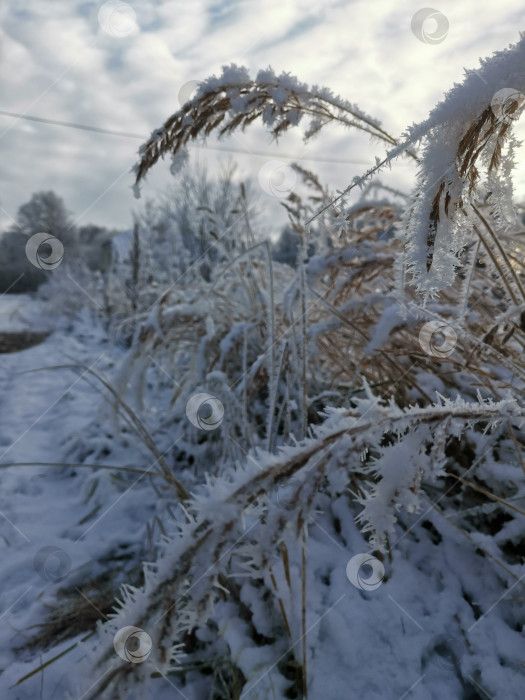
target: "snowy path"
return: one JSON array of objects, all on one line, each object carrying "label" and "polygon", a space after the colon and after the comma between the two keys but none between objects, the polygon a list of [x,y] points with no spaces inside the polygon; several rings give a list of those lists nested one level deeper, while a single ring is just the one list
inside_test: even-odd
[{"label": "snowy path", "polygon": [[[40,684],[44,682],[42,698],[51,698],[55,688],[75,660],[71,653],[64,663],[53,665],[16,689],[7,689],[39,664],[32,653],[24,653],[15,659],[12,649],[21,646],[35,631],[31,627],[41,622],[46,612],[45,602],[51,603],[59,587],[93,572],[96,563],[112,547],[112,537],[117,542],[125,542],[130,520],[121,514],[131,509],[136,493],[112,507],[120,495],[109,481],[109,474],[89,469],[69,469],[40,466],[0,468],[0,547],[2,554],[2,572],[0,590],[0,696],[26,700],[40,697]],[[0,464],[36,462],[84,461],[75,456],[75,446],[90,442],[86,432],[99,415],[104,422],[104,400],[85,380],[87,372],[68,369],[37,371],[43,368],[79,361],[100,371],[105,371],[110,363],[107,343],[100,332],[87,326],[74,328],[74,333],[55,332],[44,343],[20,352],[0,355]],[[24,328],[24,317],[12,309],[28,310],[24,300],[8,299],[8,304],[1,300],[0,331]],[[71,640],[52,649],[52,655],[72,644]],[[54,698],[64,697],[64,688],[60,685]],[[86,459],[100,464],[104,460]],[[114,525],[120,518],[122,527]]]}]

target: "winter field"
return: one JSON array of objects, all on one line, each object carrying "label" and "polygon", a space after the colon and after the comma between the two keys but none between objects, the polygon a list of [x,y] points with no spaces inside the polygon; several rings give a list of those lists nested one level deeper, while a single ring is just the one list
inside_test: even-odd
[{"label": "winter field", "polygon": [[[136,199],[129,229],[79,223],[49,187],[34,193],[0,234],[0,698],[19,700],[302,700],[475,700],[519,700],[525,697],[525,244],[525,206],[513,187],[520,144],[515,132],[525,107],[525,35],[461,74],[425,119],[397,133],[342,95],[263,65],[255,72],[232,61],[210,77],[184,86],[172,109],[139,148],[129,179]],[[327,184],[310,163],[270,159],[250,178],[229,162],[215,175],[194,161],[192,147],[217,136],[223,144],[256,127],[266,129],[276,150],[287,133],[298,133],[307,145],[331,130],[367,136],[370,164],[338,190]],[[411,30],[421,43],[441,43],[449,30],[446,16],[428,8],[413,14]],[[103,3],[98,18],[106,34],[133,34],[136,19],[127,2]],[[147,188],[164,158],[170,163],[170,183],[161,194]],[[415,169],[414,181],[406,188],[385,177],[410,162]]]}]

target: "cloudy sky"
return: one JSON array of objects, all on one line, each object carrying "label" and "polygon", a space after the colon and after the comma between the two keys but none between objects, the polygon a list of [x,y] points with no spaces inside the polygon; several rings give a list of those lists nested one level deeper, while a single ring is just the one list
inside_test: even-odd
[{"label": "cloudy sky", "polygon": [[[0,9],[0,111],[146,136],[179,107],[178,93],[185,84],[219,72],[224,64],[236,63],[247,67],[251,75],[270,65],[276,72],[289,71],[308,84],[326,85],[381,121],[387,130],[397,136],[410,124],[423,120],[445,91],[462,78],[463,68],[477,68],[478,59],[517,41],[525,25],[525,11],[522,0],[480,4],[477,0],[442,0],[431,7],[446,17],[449,29],[437,43],[426,43],[416,37],[411,27],[413,15],[426,6],[419,1],[363,0],[134,0],[105,3],[76,0],[3,0]],[[6,229],[19,206],[36,190],[52,189],[62,196],[81,224],[89,222],[127,228],[137,203],[132,194],[130,168],[135,161],[140,139],[75,129],[0,114],[0,228]],[[340,128],[330,127],[305,147],[300,132],[287,134],[276,146],[260,126],[219,142],[210,138],[207,148],[191,148],[192,158],[208,164],[212,172],[233,157],[245,175],[256,178],[266,162],[277,157],[286,162],[294,158],[323,177],[333,189],[342,189],[384,150],[379,146]],[[408,191],[415,171],[412,164],[401,160],[383,180]],[[152,196],[169,181],[168,166],[163,164],[150,175],[142,194]],[[525,195],[525,166],[520,166],[517,175],[518,193]],[[434,18],[423,26],[429,36],[440,32]],[[233,152],[211,150],[218,145]]]}]

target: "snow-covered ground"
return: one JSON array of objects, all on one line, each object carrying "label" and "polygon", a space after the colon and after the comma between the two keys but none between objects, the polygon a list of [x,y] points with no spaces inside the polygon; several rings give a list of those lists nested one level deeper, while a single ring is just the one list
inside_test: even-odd
[{"label": "snow-covered ground", "polygon": [[[307,633],[309,697],[313,699],[428,700],[488,698],[511,700],[524,697],[525,640],[517,624],[523,611],[523,596],[515,566],[503,572],[454,526],[453,520],[446,522],[428,503],[428,512],[405,521],[393,546],[393,563],[385,562],[385,579],[375,590],[363,591],[350,582],[345,569],[353,554],[368,551],[368,545],[350,516],[346,496],[335,502],[321,501],[317,513],[310,519],[307,549]],[[0,697],[19,700],[83,698],[77,669],[86,653],[80,645],[15,687],[19,680],[79,641],[83,634],[65,631],[62,640],[51,639],[47,651],[19,650],[48,616],[50,605],[73,610],[88,599],[95,608],[96,592],[89,582],[100,581],[105,571],[112,571],[114,586],[121,582],[114,563],[123,560],[122,580],[126,579],[126,563],[147,554],[149,525],[161,511],[151,481],[131,472],[119,482],[110,470],[43,466],[1,467],[0,516],[0,545],[2,552],[0,587]],[[140,468],[148,466],[148,456],[134,440],[117,431],[107,403],[96,388],[88,367],[111,378],[123,350],[112,344],[97,321],[84,312],[73,322],[60,321],[45,343],[20,352],[0,356],[0,464],[81,462]],[[259,667],[243,691],[242,698],[278,698],[282,676],[273,672],[280,659],[270,649],[248,648],[235,619],[229,620],[227,606],[216,613],[224,618],[222,634],[239,666]],[[0,300],[0,330],[49,328],[32,299],[6,296]],[[147,697],[151,700],[179,698],[202,700],[206,697],[198,678],[179,691],[175,677],[151,685]],[[301,579],[297,557],[292,553],[292,590],[281,594],[296,620],[300,620]],[[60,588],[78,591],[78,601],[61,597]],[[296,651],[299,657],[301,629],[295,626]],[[76,371],[58,365],[80,364]]]},{"label": "snow-covered ground", "polygon": [[[152,505],[152,489],[141,483],[130,489],[137,476],[124,487],[115,483],[110,471],[42,466],[21,466],[1,468],[0,519],[0,546],[2,550],[2,570],[0,588],[1,625],[0,696],[16,698],[63,698],[74,675],[75,653],[69,655],[15,689],[9,688],[39,664],[70,646],[78,636],[59,645],[47,654],[14,653],[35,631],[35,626],[42,622],[59,588],[74,582],[82,598],[82,583],[101,573],[100,558],[117,555],[144,538],[146,525],[137,516],[138,511],[148,519]],[[69,462],[106,463],[132,466],[135,458],[123,449],[116,456],[105,446],[111,442],[112,425],[105,400],[87,381],[89,374],[82,366],[76,371],[69,368],[45,369],[78,362],[99,372],[111,371],[112,356],[120,351],[109,343],[102,330],[87,316],[70,325],[59,323],[54,333],[42,344],[20,352],[0,356],[0,399],[2,419],[0,423],[0,463]],[[0,299],[0,332],[25,329],[49,331],[50,325],[39,314],[34,301],[10,296]],[[108,453],[104,460],[99,457],[101,452]]]}]

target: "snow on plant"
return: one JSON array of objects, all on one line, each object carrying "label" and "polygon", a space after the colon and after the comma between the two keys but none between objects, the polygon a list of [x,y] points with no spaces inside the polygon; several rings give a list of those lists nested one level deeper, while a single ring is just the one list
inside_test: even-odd
[{"label": "snow on plant", "polygon": [[162,128],[155,130],[147,143],[139,149],[140,161],[135,167],[136,189],[152,166],[167,153],[178,159],[188,141],[202,135],[206,136],[216,129],[220,135],[228,134],[239,128],[243,129],[259,118],[266,124],[275,138],[297,124],[305,117],[310,120],[305,131],[305,139],[313,137],[327,124],[334,121],[350,128],[355,128],[391,145],[397,145],[396,139],[385,131],[378,121],[367,115],[355,105],[333,94],[329,89],[316,86],[310,88],[286,72],[277,77],[271,68],[259,71],[255,80],[251,80],[246,69],[233,64],[225,68],[219,77],[211,77],[201,83],[194,97],[183,106],[181,110],[168,119]]},{"label": "snow on plant", "polygon": [[[90,697],[100,697],[100,692],[120,682],[123,694],[137,682],[146,683],[154,668],[163,676],[180,663],[184,637],[214,620],[215,610],[225,592],[234,607],[241,605],[244,587],[252,587],[252,580],[264,581],[279,559],[279,543],[291,543],[304,529],[323,481],[330,496],[334,498],[351,475],[381,475],[378,483],[363,481],[363,510],[359,518],[373,534],[372,543],[380,552],[385,550],[386,537],[393,531],[397,513],[402,507],[412,513],[420,508],[420,482],[443,474],[444,463],[443,448],[450,435],[461,436],[467,423],[485,422],[488,429],[505,419],[521,420],[523,413],[512,398],[497,402],[471,402],[444,400],[439,404],[422,409],[415,407],[401,410],[392,403],[382,406],[368,389],[368,397],[357,402],[354,411],[331,410],[324,424],[312,431],[311,437],[296,447],[283,447],[274,455],[256,452],[253,459],[224,475],[207,481],[184,505],[176,534],[167,538],[157,562],[144,568],[145,584],[141,589],[125,588],[119,610],[102,628],[91,657],[98,673],[104,669],[104,679]],[[113,638],[126,624],[145,629],[152,639],[151,664],[127,666],[114,662]],[[293,498],[284,505],[275,499],[275,489],[284,481],[289,481],[295,477]],[[361,465],[361,454],[377,450],[382,455],[371,466]],[[391,447],[380,446],[386,432],[398,437]],[[241,582],[238,594],[230,586],[229,581],[238,577]],[[240,669],[248,679],[253,675],[254,669],[248,665]],[[275,643],[273,651],[277,652],[286,645]],[[242,583],[248,573],[250,580]]]},{"label": "snow on plant", "polygon": [[517,44],[486,59],[481,59],[481,69],[467,71],[464,81],[449,91],[444,100],[437,105],[426,121],[409,129],[405,136],[412,143],[423,142],[415,203],[408,211],[406,218],[407,263],[421,289],[431,293],[448,285],[453,281],[459,253],[472,238],[472,232],[490,227],[479,211],[479,202],[486,202],[490,207],[490,222],[496,230],[503,231],[516,221],[513,207],[511,175],[517,143],[512,133],[512,125],[520,116],[525,104],[525,73],[523,68],[525,52],[525,35]]},{"label": "snow on plant", "polygon": [[[177,157],[189,140],[216,130],[222,135],[244,128],[260,117],[275,138],[298,123],[305,117],[310,119],[304,134],[305,141],[315,135],[328,123],[333,121],[368,133],[372,138],[394,146],[383,160],[378,159],[364,178],[358,178],[341,194],[346,194],[404,152],[419,160],[419,174],[415,202],[406,215],[406,263],[419,289],[433,294],[453,282],[458,257],[474,228],[485,225],[477,209],[478,201],[486,201],[490,204],[493,223],[496,229],[504,229],[514,220],[511,175],[516,142],[512,134],[512,123],[518,119],[525,104],[525,75],[523,69],[525,36],[517,44],[482,61],[480,70],[468,71],[463,83],[454,87],[423,123],[413,126],[398,140],[385,131],[379,123],[348,102],[317,86],[310,88],[285,72],[278,77],[271,69],[260,71],[255,80],[250,79],[246,69],[234,65],[225,67],[221,76],[208,79],[201,84],[195,97],[156,131],[140,151],[141,159],[135,167],[137,187],[152,166],[167,152]],[[421,159],[414,153],[413,146],[423,144]]]},{"label": "snow on plant", "polygon": [[[508,573],[517,574],[518,559],[511,545],[521,530],[513,516],[524,512],[508,498],[524,496],[521,390],[525,384],[524,342],[523,250],[511,221],[512,120],[520,113],[524,38],[517,45],[482,62],[481,72],[469,74],[424,121],[397,140],[355,106],[319,87],[309,88],[289,75],[263,71],[252,81],[245,69],[232,66],[201,84],[196,94],[142,147],[135,175],[138,185],[158,159],[169,152],[179,160],[188,141],[216,130],[225,135],[260,118],[275,136],[309,119],[304,138],[310,138],[331,121],[364,131],[390,148],[385,157],[335,199],[308,170],[294,165],[300,185],[281,200],[300,242],[297,270],[273,261],[269,243],[251,227],[242,190],[235,204],[245,236],[236,237],[229,205],[222,217],[204,196],[203,216],[192,217],[192,198],[169,213],[178,226],[170,231],[149,217],[152,257],[159,238],[161,290],[144,280],[137,308],[135,337],[120,367],[115,393],[146,414],[168,485],[170,469],[177,474],[179,509],[174,527],[160,543],[158,559],[144,567],[144,586],[124,588],[116,614],[99,628],[96,642],[86,647],[99,683],[85,697],[123,697],[135,687],[147,691],[151,676],[183,672],[185,653],[191,659],[229,658],[242,688],[281,656],[295,657],[294,693],[307,695],[306,598],[291,596],[290,569],[302,573],[311,513],[343,497],[379,559],[395,558],[393,550],[407,514],[420,513],[436,490],[442,495],[434,507],[445,519],[476,493],[487,499],[459,521],[461,531]],[[422,144],[417,190],[411,198],[367,180],[401,154],[419,158],[413,147]],[[206,270],[198,268],[194,249],[180,263],[183,283],[163,266],[172,242],[195,241],[194,224],[206,240],[215,239]],[[125,627],[145,631],[151,642],[145,662],[122,664],[114,649],[115,636]],[[488,506],[502,509],[511,522],[490,545],[476,530]],[[203,394],[221,403],[220,425],[204,430],[194,414]],[[455,340],[445,353],[428,328],[451,328]],[[230,676],[219,691],[211,681],[208,691],[225,698],[235,684]],[[358,184],[362,195],[350,205],[345,195]],[[291,690],[284,676],[277,674],[281,697]],[[506,478],[497,477],[504,454]],[[425,305],[419,304],[418,290],[427,293]],[[267,698],[276,689],[263,685]]]}]

